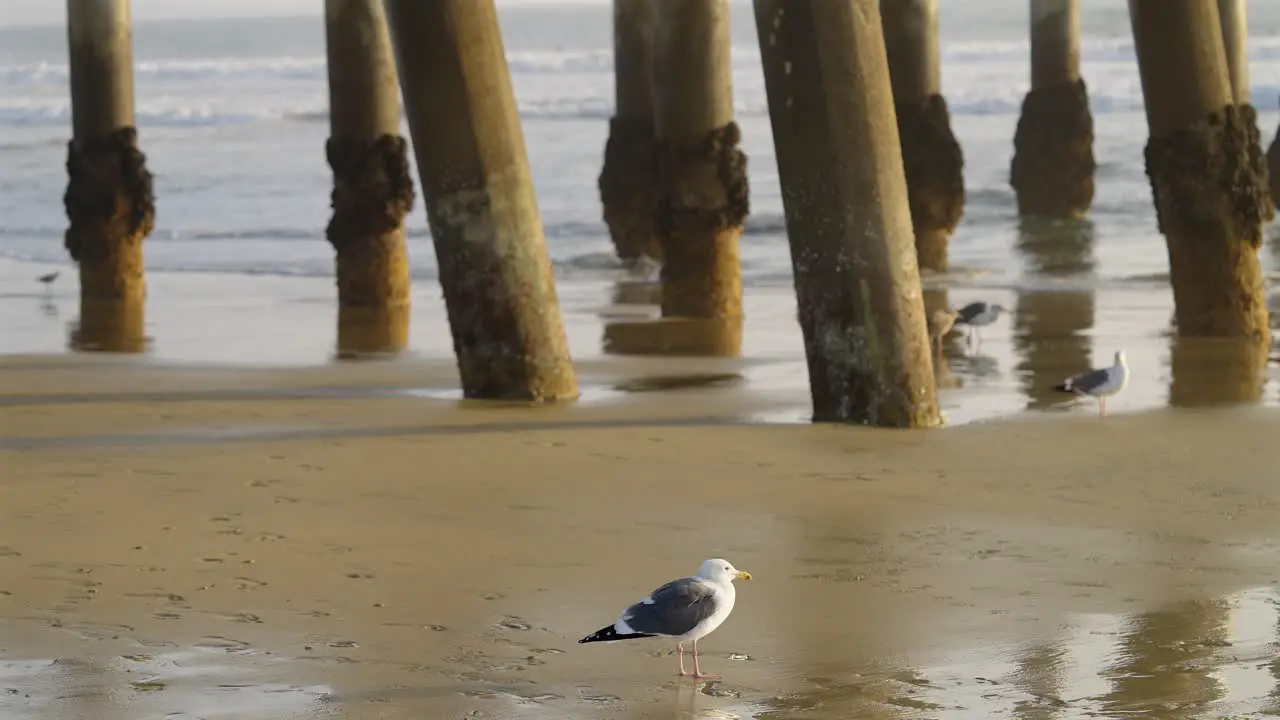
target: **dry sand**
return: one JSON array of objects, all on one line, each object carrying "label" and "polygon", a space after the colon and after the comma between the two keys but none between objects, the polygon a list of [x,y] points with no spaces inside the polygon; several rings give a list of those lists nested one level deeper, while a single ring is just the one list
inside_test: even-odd
[{"label": "dry sand", "polygon": [[[1128,712],[1160,717],[1217,717],[1275,710],[1280,664],[1273,664],[1280,415],[1271,409],[1169,410],[1109,417],[1043,415],[920,433],[751,423],[770,403],[733,389],[700,387],[550,408],[498,407],[371,391],[409,371],[401,364],[287,372],[238,372],[29,357],[0,365],[0,718],[622,718],[1067,717]],[[700,644],[720,682],[677,680],[671,645],[661,641],[582,646],[575,643],[653,587],[718,555],[753,572],[728,623]]]}]

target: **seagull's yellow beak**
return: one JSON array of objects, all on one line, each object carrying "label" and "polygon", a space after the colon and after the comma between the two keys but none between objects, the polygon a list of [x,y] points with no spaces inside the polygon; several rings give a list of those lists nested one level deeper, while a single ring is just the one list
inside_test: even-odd
[{"label": "seagull's yellow beak", "polygon": [[752,576],[749,572],[740,570],[736,574],[736,579],[747,580],[751,580]]}]

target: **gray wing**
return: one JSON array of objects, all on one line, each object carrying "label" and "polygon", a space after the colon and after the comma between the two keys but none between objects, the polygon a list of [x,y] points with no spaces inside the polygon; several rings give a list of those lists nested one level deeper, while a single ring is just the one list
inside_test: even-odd
[{"label": "gray wing", "polygon": [[957,321],[962,324],[969,324],[973,319],[987,310],[987,303],[979,301],[967,305],[961,308],[957,312]]},{"label": "gray wing", "polygon": [[622,619],[634,632],[658,635],[677,636],[688,632],[716,611],[713,588],[705,583],[691,577],[669,582],[651,593],[648,598],[629,607],[623,614]]},{"label": "gray wing", "polygon": [[1108,382],[1110,378],[1110,368],[1097,369],[1075,376],[1068,381],[1069,389],[1074,392],[1090,393]]}]

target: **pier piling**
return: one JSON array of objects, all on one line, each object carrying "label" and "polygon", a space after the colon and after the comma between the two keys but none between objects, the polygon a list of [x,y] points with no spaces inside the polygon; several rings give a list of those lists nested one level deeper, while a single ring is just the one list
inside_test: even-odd
[{"label": "pier piling", "polygon": [[135,114],[131,8],[129,0],[67,0],[67,15],[73,135],[67,154],[68,185],[63,200],[69,223],[63,244],[79,268],[82,325],[79,342],[82,346],[120,349],[141,348],[146,291],[143,243],[154,227],[155,211],[152,177],[138,143]]},{"label": "pier piling", "polygon": [[962,150],[952,131],[947,104],[941,92],[939,17],[939,0],[881,0],[880,7],[905,171],[919,265],[922,270],[945,271],[948,266],[948,240],[962,217],[965,200]]},{"label": "pier piling", "polygon": [[424,200],[431,228],[464,397],[545,401],[577,397],[578,389],[562,321],[553,274],[493,0],[385,0]]},{"label": "pier piling", "polygon": [[1230,82],[1234,99],[1237,104],[1251,103],[1250,76],[1248,62],[1247,0],[1217,0]]},{"label": "pier piling", "polygon": [[740,131],[734,120],[728,0],[657,0],[656,60],[657,204],[655,217],[665,259],[660,273],[663,285],[662,314],[664,318],[711,319],[726,326],[726,341],[719,354],[737,354],[743,312],[739,241],[750,206],[745,154],[739,149]]},{"label": "pier piling", "polygon": [[754,5],[802,329],[808,364],[814,420],[909,428],[937,426],[940,420],[918,268],[915,258],[907,185],[896,125],[892,121],[894,105],[878,0],[755,0]]},{"label": "pier piling", "polygon": [[1270,337],[1259,252],[1263,223],[1275,215],[1267,185],[1267,173],[1253,107],[1235,103],[1226,60],[1217,5],[1213,3],[1154,0],[1128,0],[1149,130],[1145,155],[1159,230],[1166,237],[1178,335],[1189,337],[1249,338],[1261,342]]},{"label": "pier piling", "polygon": [[404,222],[415,201],[406,141],[400,134],[401,106],[396,66],[382,0],[325,0],[331,135],[326,144],[326,156],[333,175],[332,216],[325,233],[334,250],[340,314],[340,347],[375,352],[401,350],[405,332],[374,329],[379,325],[396,326],[407,318],[411,283]]},{"label": "pier piling", "polygon": [[1016,191],[1019,214],[1059,218],[1081,218],[1087,213],[1094,195],[1093,123],[1086,84],[1080,74],[1080,0],[1030,0],[1031,62],[1031,88],[1024,99],[1014,140],[1015,152],[1011,165],[1010,184]]},{"label": "pier piling", "polygon": [[630,261],[645,256],[656,259],[662,259],[662,246],[655,229],[655,178],[654,174],[655,120],[654,46],[656,27],[656,0],[613,0],[615,111],[610,121],[603,166],[598,183],[605,221],[617,254],[621,259]]}]

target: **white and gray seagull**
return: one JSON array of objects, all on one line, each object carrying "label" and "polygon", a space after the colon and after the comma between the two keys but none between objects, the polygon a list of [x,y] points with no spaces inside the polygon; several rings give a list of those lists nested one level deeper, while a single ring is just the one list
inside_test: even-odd
[{"label": "white and gray seagull", "polygon": [[1126,387],[1129,373],[1124,349],[1115,353],[1113,365],[1109,367],[1094,369],[1067,379],[1062,383],[1053,387],[1057,392],[1072,393],[1078,396],[1088,395],[1098,399],[1100,417],[1106,417],[1106,398],[1118,394]]},{"label": "white and gray seagull", "polygon": [[722,624],[732,611],[737,593],[732,582],[737,579],[750,580],[752,574],[737,569],[728,561],[721,559],[708,559],[702,563],[695,575],[666,583],[623,612],[617,621],[581,639],[579,643],[602,642],[657,637],[671,638],[676,641],[679,659],[679,676],[686,676],[683,642],[692,642],[693,666],[692,678],[712,678],[720,676],[701,673],[697,642]]},{"label": "white and gray seagull", "polygon": [[969,335],[971,343],[979,328],[994,324],[1001,314],[1009,311],[1001,305],[978,301],[966,305],[958,310],[955,324],[970,327]]}]

